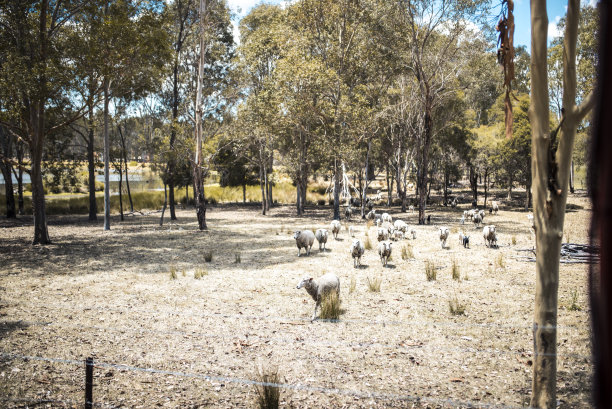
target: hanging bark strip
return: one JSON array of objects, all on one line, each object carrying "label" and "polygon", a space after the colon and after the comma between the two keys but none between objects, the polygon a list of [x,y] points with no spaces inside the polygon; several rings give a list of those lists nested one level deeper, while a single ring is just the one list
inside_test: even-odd
[{"label": "hanging bark strip", "polygon": [[[504,76],[505,99],[504,101],[505,123],[505,131],[507,139],[512,137],[512,128],[513,118],[512,105],[510,97],[512,92],[512,82],[514,78],[514,51],[513,40],[515,27],[514,22],[513,10],[514,6],[513,0],[503,0],[502,3],[502,15],[495,30],[499,31],[498,42],[498,49],[497,53],[498,63],[503,66]],[[506,10],[506,15],[503,11],[504,5]]]}]

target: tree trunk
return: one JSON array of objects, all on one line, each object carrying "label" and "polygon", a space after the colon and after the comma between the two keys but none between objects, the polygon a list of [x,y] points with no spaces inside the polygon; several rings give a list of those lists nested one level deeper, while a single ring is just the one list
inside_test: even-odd
[{"label": "tree trunk", "polygon": [[301,181],[298,180],[296,184],[296,198],[297,216],[299,217],[303,215],[303,209],[301,201],[302,196],[301,193],[300,184],[301,186]]},{"label": "tree trunk", "polygon": [[260,178],[261,199],[262,213],[264,215],[266,215],[266,198],[265,189],[264,172],[263,167],[260,166],[260,175],[259,180]]},{"label": "tree trunk", "polygon": [[110,160],[110,142],[108,125],[109,107],[109,90],[110,86],[108,77],[104,77],[104,82],[104,147],[104,201],[104,230],[110,230],[110,166],[109,168]]},{"label": "tree trunk", "polygon": [[16,210],[14,193],[12,179],[12,172],[11,165],[0,160],[0,168],[4,179],[5,185],[6,212],[6,218],[16,218]]},{"label": "tree trunk", "polygon": [[336,158],[334,161],[334,211],[333,220],[340,220],[340,196],[341,180],[342,176],[340,173],[340,169]]},{"label": "tree trunk", "polygon": [[575,193],[574,178],[574,162],[572,159],[571,164],[569,181],[569,185],[570,193],[574,194]]},{"label": "tree trunk", "polygon": [[196,212],[199,230],[207,230],[206,219],[206,206],[204,192],[202,168],[202,115],[203,111],[202,102],[202,85],[204,73],[205,57],[205,34],[207,6],[207,0],[200,0],[199,12],[200,38],[199,40],[200,50],[198,69],[196,99],[195,125],[196,143],[196,151],[194,165],[194,191],[196,207]]},{"label": "tree trunk", "polygon": [[[361,194],[361,216],[364,220],[366,216],[366,207],[367,191],[369,183],[369,175],[368,171],[369,167],[369,161],[371,146],[371,139],[369,139],[368,142],[364,172],[365,173],[364,178],[364,184],[362,187],[360,182]],[[388,172],[387,175],[388,178]]]},{"label": "tree trunk", "polygon": [[477,185],[478,175],[476,172],[474,167],[470,165],[469,170],[469,174],[470,184],[472,191],[473,201],[477,203],[478,197],[478,189]]},{"label": "tree trunk", "polygon": [[[433,119],[431,115],[431,107],[427,104],[425,110],[424,139],[421,154],[420,176],[418,181],[419,189],[419,212],[418,219],[420,225],[425,224],[425,219],[426,197],[429,194],[427,190],[428,174],[429,151],[433,129]],[[429,96],[427,96],[427,101],[429,101]]]},{"label": "tree trunk", "polygon": [[534,222],[536,238],[536,289],[533,331],[534,343],[534,357],[531,408],[556,408],[556,388],[557,318],[560,250],[562,240],[572,152],[577,126],[591,108],[594,100],[590,94],[579,107],[575,107],[576,89],[576,45],[580,6],[579,0],[569,0],[566,18],[566,29],[564,39],[563,105],[564,113],[561,122],[558,150],[553,150],[555,134],[549,132],[549,110],[547,64],[547,42],[548,20],[545,0],[531,0],[532,45],[531,70],[531,101],[529,116],[532,128],[532,178],[534,209]]},{"label": "tree trunk", "polygon": [[487,208],[488,190],[489,174],[489,170],[487,169],[485,169],[484,176],[484,201],[483,208],[485,209]]},{"label": "tree trunk", "polygon": [[244,184],[242,185],[243,197],[243,203],[246,203],[246,184]]},{"label": "tree trunk", "polygon": [[507,199],[508,201],[512,200],[512,196],[513,180],[512,175],[509,175],[508,186]]},{"label": "tree trunk", "polygon": [[160,227],[163,226],[165,210],[166,210],[168,201],[167,186],[165,182],[164,185],[164,200],[161,213],[160,222]]},{"label": "tree trunk", "polygon": [[443,203],[445,206],[448,205],[448,185],[449,173],[447,169],[445,167],[444,172],[443,182],[444,184],[443,188],[444,196]]},{"label": "tree trunk", "polygon": [[118,167],[119,175],[119,198],[120,216],[120,220],[124,222],[124,217],[122,199],[122,183],[123,179],[122,164],[122,158],[119,158],[119,169]]},{"label": "tree trunk", "polygon": [[97,206],[95,188],[95,168],[94,145],[93,113],[93,108],[91,108],[88,128],[87,154],[88,168],[88,179],[89,201],[89,212],[88,221],[97,221]]},{"label": "tree trunk", "polygon": [[23,147],[19,142],[16,147],[17,158],[18,164],[18,168],[16,173],[16,177],[18,188],[18,212],[20,216],[25,214],[24,204],[23,189],[23,171],[24,167],[23,158]]}]

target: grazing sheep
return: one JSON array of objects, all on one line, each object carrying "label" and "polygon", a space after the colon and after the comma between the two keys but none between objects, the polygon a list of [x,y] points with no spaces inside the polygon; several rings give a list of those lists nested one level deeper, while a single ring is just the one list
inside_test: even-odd
[{"label": "grazing sheep", "polygon": [[381,226],[381,228],[383,228],[387,230],[390,237],[392,235],[395,230],[394,225],[388,222],[383,222]]},{"label": "grazing sheep", "polygon": [[490,226],[485,226],[483,229],[483,237],[485,241],[485,245],[491,248],[492,248],[494,244],[496,247],[496,233],[495,226],[493,225],[488,225]]},{"label": "grazing sheep", "polygon": [[296,244],[298,249],[298,257],[300,256],[301,248],[305,248],[308,256],[310,254],[310,250],[314,242],[315,236],[311,230],[305,230],[303,231],[296,231],[294,235],[294,239],[296,240]]},{"label": "grazing sheep", "polygon": [[349,233],[351,237],[354,237],[355,236],[354,227],[355,226],[349,226]]},{"label": "grazing sheep", "polygon": [[366,214],[366,219],[369,220],[373,220],[375,219],[377,215],[375,210],[372,210]]},{"label": "grazing sheep", "polygon": [[303,286],[309,295],[316,301],[315,308],[311,321],[315,321],[317,309],[323,298],[334,290],[339,297],[340,291],[340,284],[339,279],[334,273],[327,273],[321,277],[316,281],[311,277],[305,277],[299,282],[296,288],[300,290]]},{"label": "grazing sheep", "polygon": [[382,264],[386,267],[387,265],[388,260],[391,255],[392,249],[392,243],[388,241],[383,241],[379,243],[378,248],[378,253],[381,259]]},{"label": "grazing sheep", "polygon": [[474,214],[473,218],[473,222],[475,226],[475,228],[478,228],[480,224],[481,222],[482,224],[482,216],[481,218],[480,214]]},{"label": "grazing sheep", "polygon": [[330,229],[335,239],[337,240],[338,234],[341,230],[341,226],[342,228],[340,221],[336,220],[333,220],[330,225]]},{"label": "grazing sheep", "polygon": [[464,236],[463,239],[462,243],[464,247],[465,248],[469,248],[469,236]]},{"label": "grazing sheep", "polygon": [[387,222],[391,223],[392,221],[392,217],[387,213],[383,213],[382,216],[382,220],[383,222]]},{"label": "grazing sheep", "polygon": [[400,220],[396,220],[394,223],[395,230],[399,230],[403,232],[404,233],[406,233],[408,226],[406,223]]},{"label": "grazing sheep", "polygon": [[326,250],[325,246],[328,238],[328,233],[327,229],[318,229],[315,234],[315,238],[316,238],[319,244],[319,250]]},{"label": "grazing sheep", "polygon": [[376,195],[374,195],[373,199],[374,201],[378,201],[382,200],[382,197],[380,189],[378,189]]},{"label": "grazing sheep", "polygon": [[413,239],[416,239],[416,231],[415,229],[411,229],[410,231],[410,235],[411,234]]},{"label": "grazing sheep", "polygon": [[480,210],[478,213],[481,217],[481,218],[483,221],[486,214],[484,210]]},{"label": "grazing sheep", "polygon": [[389,236],[389,233],[387,229],[380,227],[382,228],[378,228],[377,235],[377,239],[380,243],[380,241],[388,240]]},{"label": "grazing sheep", "polygon": [[440,239],[442,247],[443,248],[447,247],[446,246],[446,242],[449,236],[450,232],[450,230],[446,227],[442,227],[438,230],[440,230]]},{"label": "grazing sheep", "polygon": [[354,260],[354,267],[360,266],[361,264],[360,260],[362,255],[364,254],[365,250],[363,243],[358,239],[354,239],[352,244],[350,248],[350,251],[352,256]]},{"label": "grazing sheep", "polygon": [[492,206],[491,208],[494,213],[497,214],[499,210],[499,206],[497,202],[495,201],[492,202]]}]

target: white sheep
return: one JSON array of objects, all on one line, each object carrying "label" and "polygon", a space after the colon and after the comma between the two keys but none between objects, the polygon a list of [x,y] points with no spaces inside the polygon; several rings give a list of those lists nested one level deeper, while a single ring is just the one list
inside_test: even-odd
[{"label": "white sheep", "polygon": [[388,260],[391,255],[392,251],[392,243],[388,241],[383,241],[379,243],[378,248],[378,253],[381,259],[382,264],[386,267],[387,265]]},{"label": "white sheep", "polygon": [[317,240],[319,244],[319,250],[326,250],[325,246],[328,238],[328,233],[327,229],[317,229],[315,233],[315,237]]},{"label": "white sheep", "polygon": [[461,225],[465,224],[465,219],[466,219],[465,215],[461,215],[463,216],[460,218],[460,224],[463,224]]},{"label": "white sheep", "polygon": [[462,230],[458,235],[460,244],[463,245],[463,239],[465,236],[464,232]]},{"label": "white sheep", "polygon": [[404,239],[405,236],[403,231],[399,230],[395,230],[392,237],[395,241],[400,240]]},{"label": "white sheep", "polygon": [[496,230],[494,225],[488,225],[490,226],[485,226],[483,229],[483,237],[485,242],[485,246],[491,247],[496,246],[497,246],[497,243]]},{"label": "white sheep", "polygon": [[481,209],[478,213],[480,216],[482,221],[483,219],[484,221],[485,214],[486,214],[484,210]]},{"label": "white sheep", "polygon": [[321,277],[316,281],[311,277],[306,277],[300,280],[297,286],[297,289],[305,288],[307,292],[316,302],[314,312],[311,321],[315,321],[317,309],[323,298],[334,290],[339,297],[340,291],[340,282],[338,277],[332,273],[327,273]]},{"label": "white sheep", "polygon": [[415,211],[415,207],[412,205],[410,205],[409,208],[409,212],[412,213]]},{"label": "white sheep", "polygon": [[387,229],[380,227],[382,228],[378,228],[377,233],[377,239],[380,243],[380,241],[388,240],[389,236],[389,233]]},{"label": "white sheep", "polygon": [[376,215],[376,210],[371,210],[371,211],[367,213],[366,218],[368,220],[374,220],[376,218],[377,214]]},{"label": "white sheep", "polygon": [[394,223],[395,230],[399,230],[403,232],[405,234],[408,227],[408,226],[404,221],[400,220],[396,220]]},{"label": "white sheep", "polygon": [[310,250],[314,242],[315,237],[314,233],[310,230],[306,230],[302,231],[296,231],[294,234],[294,239],[296,240],[296,244],[298,249],[298,257],[300,256],[301,248],[305,248],[308,256],[310,254]]},{"label": "white sheep", "polygon": [[410,230],[410,234],[412,235],[413,240],[416,239],[416,231],[414,228]]},{"label": "white sheep", "polygon": [[389,222],[383,222],[381,226],[381,228],[383,228],[387,230],[390,236],[391,235],[392,235],[395,229],[393,225]]},{"label": "white sheep", "polygon": [[491,208],[494,213],[497,214],[499,210],[499,206],[497,202],[495,201],[492,202],[492,206]]},{"label": "white sheep", "polygon": [[338,234],[341,230],[341,226],[342,228],[340,221],[336,220],[333,220],[330,225],[330,229],[335,239],[337,239],[338,235]]},{"label": "white sheep", "polygon": [[352,244],[350,248],[350,251],[354,261],[354,267],[360,266],[361,264],[360,260],[365,251],[364,245],[363,244],[359,239],[355,239]]},{"label": "white sheep", "polygon": [[391,223],[392,221],[392,216],[387,213],[383,213],[382,216],[382,220],[383,222],[387,222]]},{"label": "white sheep", "polygon": [[449,236],[450,232],[450,230],[446,227],[442,227],[438,230],[440,230],[440,239],[442,247],[443,248],[447,247],[446,246],[446,242]]}]

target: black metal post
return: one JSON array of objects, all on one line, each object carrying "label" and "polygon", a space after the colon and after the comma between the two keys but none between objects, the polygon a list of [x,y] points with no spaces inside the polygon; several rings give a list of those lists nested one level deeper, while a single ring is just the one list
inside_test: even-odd
[{"label": "black metal post", "polygon": [[86,372],[86,378],[85,399],[85,409],[93,409],[93,380],[94,358],[90,357],[86,359],[86,366],[85,364]]}]

